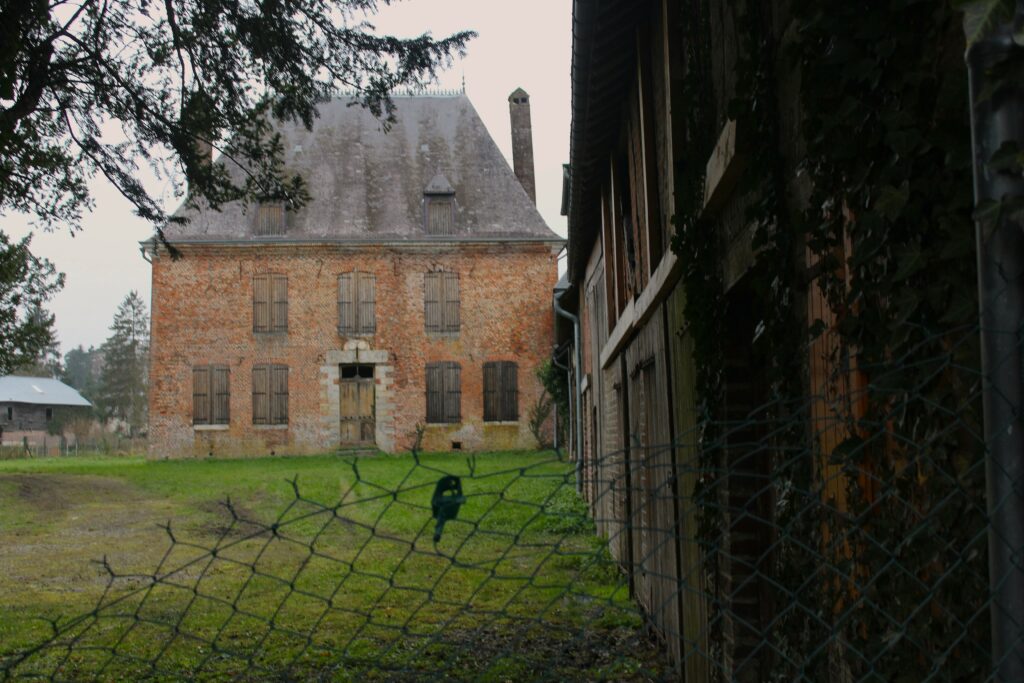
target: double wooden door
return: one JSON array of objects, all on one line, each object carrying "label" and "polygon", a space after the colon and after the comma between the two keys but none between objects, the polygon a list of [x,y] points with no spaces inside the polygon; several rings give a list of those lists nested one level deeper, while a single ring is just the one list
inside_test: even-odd
[{"label": "double wooden door", "polygon": [[340,396],[340,413],[341,441],[343,445],[366,445],[375,443],[375,398],[374,365],[342,365],[339,384]]}]

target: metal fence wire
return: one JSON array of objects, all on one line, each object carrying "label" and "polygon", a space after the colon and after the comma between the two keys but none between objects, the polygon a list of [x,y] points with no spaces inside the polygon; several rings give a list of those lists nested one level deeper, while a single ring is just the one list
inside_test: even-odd
[{"label": "metal fence wire", "polygon": [[271,521],[250,518],[226,500],[227,520],[211,544],[184,537],[168,524],[166,553],[153,571],[125,573],[105,562],[106,590],[94,608],[73,618],[54,620],[36,643],[1,654],[2,679],[64,680],[429,680],[998,681],[992,655],[992,618],[1016,635],[1004,652],[1021,652],[1024,615],[999,605],[992,596],[1020,577],[1020,546],[1005,574],[989,577],[989,523],[1007,501],[986,499],[986,450],[976,328],[928,336],[919,353],[874,367],[838,363],[813,396],[774,397],[762,404],[729,409],[729,377],[716,420],[694,410],[691,429],[657,444],[657,422],[626,416],[602,421],[606,444],[619,429],[623,447],[587,456],[580,471],[582,498],[577,495],[577,465],[561,452],[512,469],[496,457],[427,461],[414,451],[399,483],[382,484],[366,473],[367,460],[338,460],[351,484],[336,501],[310,500],[294,480],[294,497]]}]

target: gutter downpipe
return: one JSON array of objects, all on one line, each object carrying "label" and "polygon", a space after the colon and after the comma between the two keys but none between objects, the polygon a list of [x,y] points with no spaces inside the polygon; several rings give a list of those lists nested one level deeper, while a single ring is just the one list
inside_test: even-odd
[{"label": "gutter downpipe", "polygon": [[576,374],[576,405],[574,410],[576,427],[576,487],[577,493],[582,493],[583,463],[583,444],[582,437],[583,433],[582,410],[582,361],[581,336],[579,318],[561,307],[558,300],[558,295],[553,295],[553,306],[556,314],[572,322],[574,331],[574,342]]},{"label": "gutter downpipe", "polygon": [[[1024,349],[1021,345],[1021,331],[1024,326],[1024,230],[1020,218],[1007,211],[992,224],[976,220],[980,315],[986,484],[987,492],[991,635],[995,682],[1024,681],[1024,569],[1020,559],[1024,544],[1024,400],[1021,378],[1024,371]],[[1019,172],[1009,173],[991,167],[992,156],[1006,143],[1024,143],[1024,87],[1019,82],[1007,84],[990,94],[990,70],[1016,51],[1018,60],[1024,47],[1015,41],[1015,34],[1024,23],[1024,6],[1018,1],[1014,20],[1001,25],[969,47],[965,56],[969,77],[975,206],[1024,196],[1024,181]]]}]

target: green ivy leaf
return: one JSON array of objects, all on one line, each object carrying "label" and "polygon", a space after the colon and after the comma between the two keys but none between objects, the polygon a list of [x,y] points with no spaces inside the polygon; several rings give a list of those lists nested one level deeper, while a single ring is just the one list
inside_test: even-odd
[{"label": "green ivy leaf", "polygon": [[958,0],[955,4],[964,12],[964,29],[968,48],[984,38],[998,25],[1011,21],[1013,17],[1015,6],[1014,0]]},{"label": "green ivy leaf", "polygon": [[992,156],[988,164],[991,169],[998,172],[1019,173],[1024,162],[1024,152],[1022,152],[1017,142],[1012,140],[1006,140]]},{"label": "green ivy leaf", "polygon": [[879,196],[875,203],[875,209],[891,221],[896,220],[901,214],[909,199],[909,180],[904,180],[898,187],[890,186],[885,186],[881,188]]}]

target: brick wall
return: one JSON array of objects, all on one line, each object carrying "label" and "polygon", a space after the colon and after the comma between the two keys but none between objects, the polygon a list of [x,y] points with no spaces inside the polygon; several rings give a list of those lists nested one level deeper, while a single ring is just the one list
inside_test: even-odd
[{"label": "brick wall", "polygon": [[[376,445],[393,453],[410,447],[417,423],[426,422],[425,364],[434,361],[455,361],[461,363],[461,424],[427,426],[423,446],[425,450],[449,450],[458,441],[464,451],[535,447],[527,425],[528,410],[542,390],[533,369],[550,354],[553,336],[551,292],[556,280],[556,259],[550,245],[449,245],[390,248],[381,247],[293,246],[183,247],[183,258],[175,261],[159,251],[153,258],[152,344],[150,382],[150,447],[152,456],[292,454],[335,450],[339,443],[339,364],[360,362],[375,365]],[[349,338],[338,334],[337,275],[356,270],[376,275],[376,334]],[[461,330],[457,336],[431,336],[424,331],[424,272],[435,269],[451,270],[460,274]],[[257,363],[281,363],[289,366],[289,424],[284,428],[252,425],[252,366]],[[221,364],[230,367],[230,425],[192,427],[192,369],[195,365]],[[519,422],[483,423],[483,362],[513,360],[519,364]],[[288,334],[253,333],[253,274],[270,272],[288,275]]]}]

